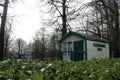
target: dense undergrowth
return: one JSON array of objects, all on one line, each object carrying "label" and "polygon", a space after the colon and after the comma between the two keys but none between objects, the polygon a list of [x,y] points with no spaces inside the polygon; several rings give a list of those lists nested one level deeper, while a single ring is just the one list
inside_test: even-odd
[{"label": "dense undergrowth", "polygon": [[53,61],[49,60],[45,61],[33,60],[29,61],[25,60],[9,60],[1,61],[0,64],[0,80],[120,80],[120,59],[92,59],[92,60],[76,62],[62,61],[55,60]]}]

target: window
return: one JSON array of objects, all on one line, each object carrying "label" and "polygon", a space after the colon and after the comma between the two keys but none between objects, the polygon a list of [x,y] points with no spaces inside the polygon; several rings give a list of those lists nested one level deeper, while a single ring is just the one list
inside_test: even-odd
[{"label": "window", "polygon": [[72,42],[68,42],[68,51],[72,51]]},{"label": "window", "polygon": [[62,51],[67,51],[67,43],[65,42],[64,44],[63,42]]},{"label": "window", "polygon": [[72,50],[72,42],[64,42],[62,47],[63,55],[66,56],[70,56],[70,54]]}]

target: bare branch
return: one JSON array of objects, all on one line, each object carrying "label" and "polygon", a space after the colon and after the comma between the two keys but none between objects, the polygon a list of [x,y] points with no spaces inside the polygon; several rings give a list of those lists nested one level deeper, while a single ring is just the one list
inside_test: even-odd
[{"label": "bare branch", "polygon": [[60,14],[62,17],[62,14],[58,8],[57,5],[55,5],[52,1],[52,3],[56,9],[56,11],[57,9]]},{"label": "bare branch", "polygon": [[112,8],[107,5],[106,5],[104,0],[99,0],[103,5],[104,6],[108,8],[108,9],[112,11]]},{"label": "bare branch", "polygon": [[1,3],[0,6],[4,7],[3,3],[2,5]]}]

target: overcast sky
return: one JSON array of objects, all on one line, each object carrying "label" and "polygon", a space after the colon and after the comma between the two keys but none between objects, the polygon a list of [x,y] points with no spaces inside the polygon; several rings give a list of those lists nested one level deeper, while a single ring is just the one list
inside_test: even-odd
[{"label": "overcast sky", "polygon": [[[37,30],[41,28],[39,27],[42,27],[41,21],[42,21],[41,17],[42,13],[41,13],[39,8],[38,5],[39,4],[41,3],[38,3],[38,0],[22,0],[25,2],[18,3],[16,4],[14,9],[12,10],[9,9],[9,12],[14,14],[15,16],[15,23],[13,28],[14,32],[14,39],[19,38],[21,38],[27,42],[28,42],[32,41],[33,37],[34,36],[36,31],[39,31]],[[85,1],[91,1],[89,0],[82,0]]]},{"label": "overcast sky", "polygon": [[14,5],[15,6],[13,10],[11,10],[13,11],[9,10],[10,14],[11,12],[14,13],[15,17],[15,23],[13,27],[14,35],[15,38],[21,38],[27,42],[30,42],[35,34],[35,32],[43,25],[39,24],[41,23],[40,12],[37,4],[38,4],[37,0],[22,0],[25,2],[21,2]]}]

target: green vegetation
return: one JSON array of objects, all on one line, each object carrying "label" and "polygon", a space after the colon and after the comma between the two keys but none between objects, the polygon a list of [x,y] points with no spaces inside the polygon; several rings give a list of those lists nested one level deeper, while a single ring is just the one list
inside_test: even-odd
[{"label": "green vegetation", "polygon": [[120,78],[120,59],[92,59],[92,60],[77,62],[59,61],[49,61],[51,60],[43,61],[35,60],[31,61],[21,60],[9,60],[1,61],[0,64],[0,80],[119,80]]}]

